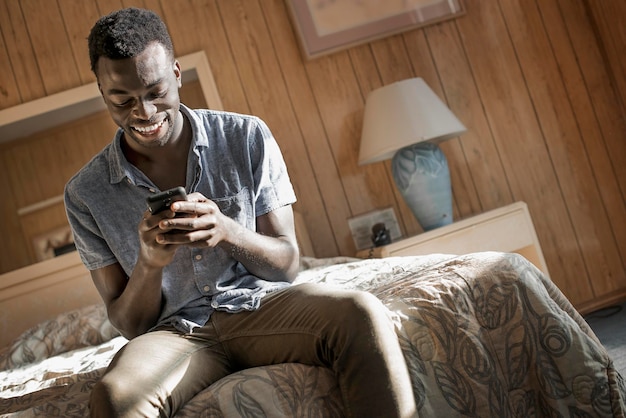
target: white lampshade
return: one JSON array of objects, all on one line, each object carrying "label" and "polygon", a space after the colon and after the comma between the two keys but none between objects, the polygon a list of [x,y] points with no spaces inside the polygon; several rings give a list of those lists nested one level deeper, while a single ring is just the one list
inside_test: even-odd
[{"label": "white lampshade", "polygon": [[466,132],[466,128],[421,78],[411,78],[388,85],[371,91],[367,97],[364,116],[359,158],[359,166],[392,158],[396,152],[403,147],[425,141],[429,141],[437,143],[460,135]]}]

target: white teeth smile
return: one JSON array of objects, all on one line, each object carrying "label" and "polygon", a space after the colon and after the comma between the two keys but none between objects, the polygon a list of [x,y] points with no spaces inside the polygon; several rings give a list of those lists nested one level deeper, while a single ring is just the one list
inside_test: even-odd
[{"label": "white teeth smile", "polygon": [[164,118],[161,122],[145,127],[134,126],[133,129],[141,133],[147,133],[155,131],[161,127],[165,121],[165,119]]}]

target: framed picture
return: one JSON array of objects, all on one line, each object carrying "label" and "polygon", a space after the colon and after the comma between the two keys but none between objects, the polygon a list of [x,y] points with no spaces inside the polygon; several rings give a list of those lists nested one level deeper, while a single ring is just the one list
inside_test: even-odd
[{"label": "framed picture", "polygon": [[461,0],[286,0],[290,9],[300,40],[304,56],[309,59],[384,37],[456,17],[465,13]]},{"label": "framed picture", "polygon": [[33,247],[37,261],[43,261],[75,250],[75,247],[71,230],[69,226],[64,226],[52,230],[38,236],[33,239]]}]

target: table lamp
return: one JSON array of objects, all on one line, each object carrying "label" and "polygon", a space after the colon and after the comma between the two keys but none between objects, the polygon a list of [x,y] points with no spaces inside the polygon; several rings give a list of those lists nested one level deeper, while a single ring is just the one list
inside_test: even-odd
[{"label": "table lamp", "polygon": [[421,78],[411,78],[376,89],[370,92],[366,100],[359,158],[359,166],[392,158],[393,175],[396,185],[413,213],[422,227],[426,231],[452,223],[452,196],[449,170],[446,158],[438,145],[441,141],[456,137],[466,132],[466,128]]}]

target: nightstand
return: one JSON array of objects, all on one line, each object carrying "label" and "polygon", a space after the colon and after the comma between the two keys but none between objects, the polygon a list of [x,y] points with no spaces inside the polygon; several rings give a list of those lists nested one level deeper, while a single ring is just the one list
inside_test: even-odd
[{"label": "nightstand", "polygon": [[486,251],[512,252],[521,254],[547,275],[548,270],[527,205],[523,202],[516,203],[480,214],[430,231],[383,246],[357,252],[357,257],[364,258],[377,258],[397,256],[425,255],[436,253],[456,254],[458,255]]}]

